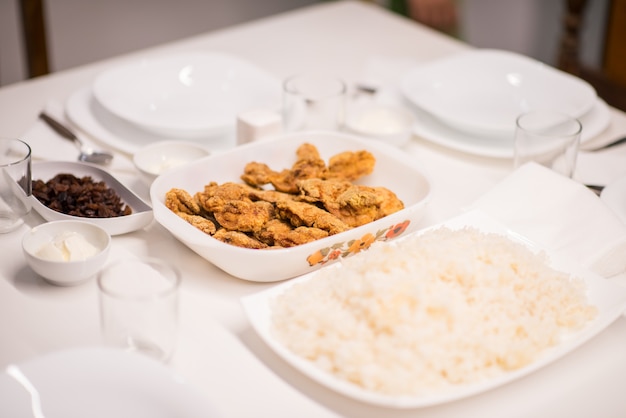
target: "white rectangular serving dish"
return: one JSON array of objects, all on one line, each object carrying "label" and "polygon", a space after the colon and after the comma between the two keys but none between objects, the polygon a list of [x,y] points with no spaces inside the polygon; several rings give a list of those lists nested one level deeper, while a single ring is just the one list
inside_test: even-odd
[{"label": "white rectangular serving dish", "polygon": [[[350,247],[355,241],[365,238],[369,243],[370,234],[380,240],[390,239],[418,228],[418,222],[424,213],[431,190],[430,181],[414,161],[401,150],[378,142],[340,133],[311,131],[281,135],[275,138],[242,146],[220,154],[215,154],[182,167],[173,169],[158,177],[151,186],[150,192],[155,219],[178,239],[202,257],[233,276],[250,281],[269,282],[284,280],[310,272],[340,259],[330,255],[338,250],[347,255],[351,255]],[[372,173],[354,183],[372,186],[384,186],[394,192],[404,203],[405,209],[373,222],[332,236],[299,246],[281,249],[257,250],[238,247],[224,243],[204,233],[181,218],[166,207],[164,203],[166,193],[173,188],[183,189],[193,195],[211,181],[221,184],[225,182],[243,182],[240,178],[246,164],[252,161],[263,162],[276,171],[291,167],[296,159],[296,149],[305,142],[315,145],[326,162],[331,156],[344,151],[369,150],[375,157],[377,162]]]}]

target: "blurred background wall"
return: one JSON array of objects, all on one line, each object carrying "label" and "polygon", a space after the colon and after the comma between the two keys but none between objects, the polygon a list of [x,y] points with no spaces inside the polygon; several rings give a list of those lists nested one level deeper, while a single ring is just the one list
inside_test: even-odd
[{"label": "blurred background wall", "polygon": [[[43,0],[46,20],[50,71],[58,71],[112,56],[275,14],[316,3],[320,0]],[[475,46],[506,49],[525,54],[550,64],[555,64],[558,45],[562,30],[562,23],[565,0],[457,0],[460,14],[459,37]],[[19,0],[0,0],[0,86],[27,79],[26,61],[23,53]],[[592,0],[587,3],[583,25],[581,59],[586,66],[599,67],[602,57],[602,49],[608,0]]]}]

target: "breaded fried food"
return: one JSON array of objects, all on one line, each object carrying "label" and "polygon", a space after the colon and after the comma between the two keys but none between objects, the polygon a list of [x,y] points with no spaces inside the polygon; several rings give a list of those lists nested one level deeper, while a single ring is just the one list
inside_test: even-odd
[{"label": "breaded fried food", "polygon": [[191,215],[197,215],[201,213],[201,209],[197,201],[185,190],[176,188],[173,188],[167,192],[165,198],[165,206],[175,213],[183,213]]},{"label": "breaded fried food", "polygon": [[224,229],[220,229],[212,236],[215,238],[225,243],[245,248],[256,249],[265,249],[269,246],[265,244],[254,238],[249,236],[243,232],[235,231],[231,231]]},{"label": "breaded fried food", "polygon": [[329,236],[329,232],[318,228],[302,226],[295,228],[289,223],[285,221],[277,219],[273,219],[266,223],[260,231],[253,235],[259,240],[271,246],[287,247],[291,247],[307,243]]},{"label": "breaded fried food", "polygon": [[307,143],[303,143],[296,151],[297,159],[290,169],[285,169],[279,172],[273,170],[264,163],[254,162],[248,163],[245,167],[241,179],[249,185],[255,187],[259,187],[271,183],[274,188],[278,191],[286,193],[297,193],[298,189],[295,182],[300,179],[313,178],[323,176],[327,171],[326,163],[322,160],[316,147]]},{"label": "breaded fried food", "polygon": [[350,226],[355,227],[374,221],[403,208],[402,202],[391,192],[384,188],[376,188],[359,185],[355,185],[348,181],[312,179],[299,180],[297,184],[301,192],[300,198],[304,201],[315,203],[321,203],[327,211],[334,215]]},{"label": "breaded fried food", "polygon": [[379,208],[379,213],[377,219],[382,218],[386,216],[404,209],[405,206],[402,200],[399,199],[395,193],[388,189],[384,187],[372,187],[378,195],[382,197],[382,202]]},{"label": "breaded fried food", "polygon": [[305,202],[291,201],[280,201],[276,203],[276,210],[279,218],[287,221],[295,227],[303,226],[314,227],[327,231],[330,236],[350,229],[350,226],[346,224],[335,216],[324,210]]},{"label": "breaded fried food", "polygon": [[[272,203],[261,201],[256,202],[241,200],[230,200],[218,205],[210,205],[213,214],[218,223],[224,228],[231,231],[254,232],[259,231],[263,226],[267,222],[274,217],[274,207]],[[215,197],[208,200],[218,199]]]},{"label": "breaded fried food", "polygon": [[[226,243],[247,248],[287,248],[307,243],[357,227],[379,219],[405,207],[394,193],[383,187],[356,186],[353,181],[372,173],[376,158],[366,150],[341,152],[331,157],[326,165],[317,148],[310,143],[303,143],[297,148],[295,161],[290,168],[276,171],[264,163],[254,161],[247,164],[241,177],[243,183],[227,182],[220,185],[213,181],[205,185],[203,189],[192,196],[184,190],[172,188],[166,195],[166,206],[185,220],[204,232]],[[274,189],[265,188],[270,184]]]},{"label": "breaded fried food", "polygon": [[189,223],[203,232],[207,234],[212,235],[217,231],[217,227],[213,221],[205,217],[198,215],[190,215],[184,212],[180,212],[176,214]]},{"label": "breaded fried food", "polygon": [[375,165],[375,157],[368,151],[362,150],[357,152],[347,151],[335,155],[330,158],[326,174],[319,177],[325,179],[335,179],[353,181],[364,176],[372,173]]},{"label": "breaded fried food", "polygon": [[294,200],[298,197],[296,195],[277,191],[275,190],[264,190],[251,188],[252,190],[250,198],[254,201],[264,201],[272,203],[282,200]]}]

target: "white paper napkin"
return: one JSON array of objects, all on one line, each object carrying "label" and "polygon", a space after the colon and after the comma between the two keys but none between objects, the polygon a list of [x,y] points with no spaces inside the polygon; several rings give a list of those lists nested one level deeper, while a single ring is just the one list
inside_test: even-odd
[{"label": "white paper napkin", "polygon": [[[42,120],[38,118],[35,122],[21,137],[30,145],[32,152],[32,156],[34,160],[77,161],[79,150],[77,146],[71,141],[62,137],[51,128]],[[69,123],[65,115],[63,107],[61,103],[54,101],[49,101],[44,108],[45,112],[73,130],[84,144],[95,149],[100,149],[113,152],[115,156],[111,164],[103,167],[113,171],[115,170],[124,171],[135,171],[134,167],[129,157],[123,154],[115,152],[103,145],[97,144],[86,135],[82,135],[80,131]]]},{"label": "white paper napkin", "polygon": [[525,236],[550,251],[578,261],[595,272],[605,277],[610,277],[626,271],[626,227],[598,197],[584,186],[535,163],[527,163],[512,173],[471,205],[471,209],[479,209],[508,226],[512,230]]}]

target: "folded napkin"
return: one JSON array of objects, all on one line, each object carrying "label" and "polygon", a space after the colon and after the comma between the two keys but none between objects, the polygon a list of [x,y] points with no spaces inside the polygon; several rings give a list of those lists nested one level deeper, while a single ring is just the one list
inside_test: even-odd
[{"label": "folded napkin", "polygon": [[579,183],[556,173],[536,163],[529,163],[520,167],[472,204],[470,209],[478,209],[506,225],[512,230],[525,236],[547,250],[579,262],[604,277],[610,277],[626,271],[626,226],[595,194]]},{"label": "folded napkin", "polygon": [[626,145],[624,148],[616,149],[610,149],[595,152],[581,151],[578,153],[575,172],[574,179],[584,184],[590,184],[602,186],[606,185],[626,175]]},{"label": "folded napkin", "polygon": [[[62,137],[51,128],[42,120],[38,118],[35,122],[21,137],[31,146],[33,160],[77,161],[79,150],[77,146],[71,141]],[[73,127],[67,119],[62,104],[55,101],[49,101],[44,108],[45,112],[60,122],[72,129],[86,146],[113,152],[115,156],[110,165],[103,167],[109,170],[134,171],[134,167],[129,157],[121,153],[117,153],[103,145],[98,144],[87,135],[82,134],[78,129]]]}]

